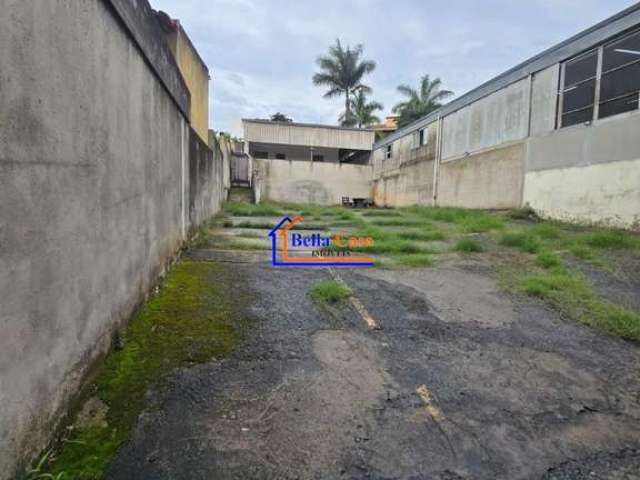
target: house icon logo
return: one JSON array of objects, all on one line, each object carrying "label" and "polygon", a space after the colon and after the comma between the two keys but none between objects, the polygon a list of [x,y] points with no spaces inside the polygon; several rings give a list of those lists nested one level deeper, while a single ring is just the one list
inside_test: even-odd
[{"label": "house icon logo", "polygon": [[341,235],[330,236],[319,233],[304,234],[299,230],[294,230],[296,225],[301,225],[304,220],[302,216],[297,216],[293,218],[286,216],[269,232],[272,253],[271,262],[274,267],[374,267],[374,259],[366,256],[355,256],[351,249],[355,247],[365,248],[373,245],[373,238],[364,238],[348,237]]}]

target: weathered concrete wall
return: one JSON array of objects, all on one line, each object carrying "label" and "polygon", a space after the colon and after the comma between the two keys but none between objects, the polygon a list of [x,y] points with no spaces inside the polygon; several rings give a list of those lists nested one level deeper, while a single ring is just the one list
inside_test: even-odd
[{"label": "weathered concrete wall", "polygon": [[403,206],[415,204],[431,204],[433,193],[433,171],[437,140],[437,122],[426,127],[425,135],[428,143],[420,147],[414,135],[408,135],[397,140],[392,146],[392,158],[386,158],[386,149],[377,149],[373,151],[371,157],[373,181],[372,186],[372,194],[376,204],[382,206]]},{"label": "weathered concrete wall", "polygon": [[442,206],[456,206],[470,208],[496,209],[518,207],[521,203],[522,186],[524,173],[524,144],[520,142],[500,148],[489,149],[483,152],[453,161],[441,163],[439,170],[438,191],[438,204]]},{"label": "weathered concrete wall", "polygon": [[534,136],[555,130],[556,118],[556,112],[558,95],[560,68],[560,64],[556,64],[533,75],[532,80],[531,107],[530,130],[530,135]]},{"label": "weathered concrete wall", "polygon": [[44,447],[92,362],[108,348],[113,328],[129,317],[184,241],[189,224],[189,132],[185,117],[189,110],[189,94],[155,23],[148,23],[154,18],[147,1],[50,0],[41,2],[10,0],[3,2],[0,61],[0,107],[4,119],[0,126],[0,321],[0,478],[10,478],[21,462]]},{"label": "weathered concrete wall", "polygon": [[166,33],[168,44],[176,59],[178,66],[190,93],[190,106],[191,124],[193,128],[204,142],[208,142],[209,102],[209,70],[178,21],[176,21],[174,28]]},{"label": "weathered concrete wall", "polygon": [[570,127],[528,139],[527,162],[523,200],[543,216],[583,223],[591,223],[638,229],[640,222],[640,142],[631,140],[636,138],[640,129],[640,112],[633,112],[597,121],[591,126],[580,125]]},{"label": "weathered concrete wall", "polygon": [[265,120],[251,120],[243,119],[244,138],[245,142],[272,143],[287,145],[299,145],[306,146],[350,149],[357,150],[371,150],[374,140],[375,133],[371,130],[357,129],[307,124],[279,122],[272,122]]},{"label": "weathered concrete wall", "polygon": [[443,133],[442,156],[444,160],[526,138],[528,133],[529,106],[529,79],[525,78],[469,105],[443,118]]},{"label": "weathered concrete wall", "polygon": [[344,164],[254,159],[254,175],[257,179],[254,184],[257,199],[289,202],[312,203],[322,205],[340,204],[343,196],[362,198],[369,198],[371,194],[371,166]]},{"label": "weathered concrete wall", "polygon": [[209,218],[221,208],[223,202],[226,198],[225,191],[223,187],[223,159],[218,147],[216,153],[205,143],[200,139],[199,135],[193,128],[189,128],[189,223],[192,230]]}]

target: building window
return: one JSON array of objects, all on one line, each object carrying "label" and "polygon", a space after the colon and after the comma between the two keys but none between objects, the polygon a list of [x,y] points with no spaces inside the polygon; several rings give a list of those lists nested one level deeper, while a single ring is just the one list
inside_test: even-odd
[{"label": "building window", "polygon": [[424,128],[419,130],[418,139],[418,146],[420,147],[426,145],[427,142],[426,129],[425,130]]},{"label": "building window", "polygon": [[560,96],[559,126],[563,127],[591,121],[598,118],[603,118],[620,113],[638,109],[639,105],[640,77],[640,30],[621,37],[566,62],[562,66],[562,86]]},{"label": "building window", "polygon": [[593,120],[596,79],[597,75],[598,51],[596,50],[569,61],[564,64],[563,70],[564,86],[563,84],[562,95],[561,126],[564,127]]},{"label": "building window", "polygon": [[286,160],[286,155],[282,153],[276,153],[275,155],[275,159],[284,160]]},{"label": "building window", "polygon": [[256,151],[253,153],[253,157],[257,159],[268,159],[269,157],[268,152],[260,151]]},{"label": "building window", "polygon": [[312,161],[315,162],[324,162],[324,155],[317,154],[313,154]]},{"label": "building window", "polygon": [[385,155],[385,159],[388,159],[392,158],[392,144],[388,144],[390,145],[387,145]]},{"label": "building window", "polygon": [[638,31],[605,45],[602,51],[602,68],[598,118],[603,118],[613,115],[637,109],[639,104],[640,76],[640,31]]}]

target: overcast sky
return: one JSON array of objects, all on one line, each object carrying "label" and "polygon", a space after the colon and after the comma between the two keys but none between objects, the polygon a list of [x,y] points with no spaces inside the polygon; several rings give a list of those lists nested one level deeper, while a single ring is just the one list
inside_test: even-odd
[{"label": "overcast sky", "polygon": [[533,55],[633,4],[630,0],[259,0],[150,0],[153,7],[179,19],[211,71],[210,127],[240,135],[240,118],[266,118],[277,111],[287,114],[296,121],[335,124],[344,101],[323,99],[323,89],[312,85],[311,78],[316,68],[315,61],[338,37],[346,44],[364,44],[366,58],[377,61],[377,69],[365,80],[373,89],[373,98],[384,104],[386,115],[401,98],[395,90],[401,82],[416,85],[420,76],[426,73],[441,78],[445,87],[460,95]]}]

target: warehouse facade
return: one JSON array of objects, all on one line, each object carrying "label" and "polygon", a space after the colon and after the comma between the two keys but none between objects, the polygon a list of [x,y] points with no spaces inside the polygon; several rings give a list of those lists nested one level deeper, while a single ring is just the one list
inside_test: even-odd
[{"label": "warehouse facade", "polygon": [[529,205],[544,217],[628,228],[640,228],[640,112],[640,4],[636,4],[513,68],[412,124],[393,133],[375,145],[371,158],[373,169],[373,195],[378,205],[399,206],[415,204],[485,208],[513,208]]}]

